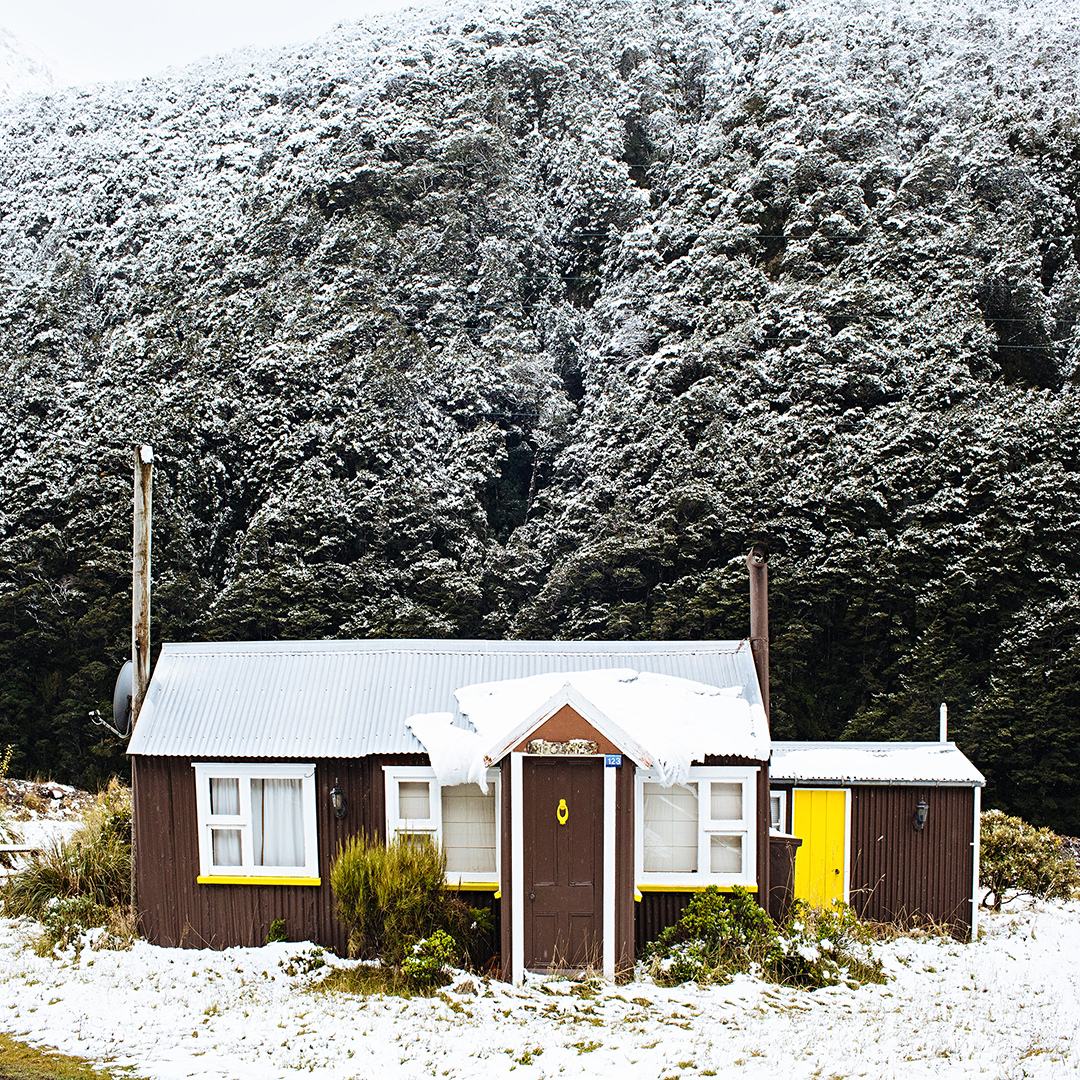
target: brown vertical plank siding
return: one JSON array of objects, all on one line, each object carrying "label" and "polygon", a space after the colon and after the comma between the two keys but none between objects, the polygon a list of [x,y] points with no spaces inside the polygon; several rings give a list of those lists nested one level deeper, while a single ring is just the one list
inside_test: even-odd
[{"label": "brown vertical plank siding", "polygon": [[[418,754],[389,757],[316,761],[316,808],[320,886],[212,885],[199,884],[198,820],[192,759],[145,756],[132,758],[139,910],[142,932],[151,943],[166,946],[223,948],[235,945],[262,946],[273,920],[283,919],[288,940],[311,940],[342,955],[347,955],[347,932],[336,916],[329,871],[341,843],[360,833],[383,838],[385,831],[383,764],[426,764]],[[349,807],[346,817],[339,822],[332,811],[329,792],[339,782]]]},{"label": "brown vertical plank siding", "polygon": [[646,945],[657,938],[664,929],[677,923],[684,910],[696,894],[692,892],[645,892],[636,904],[635,933],[635,944],[636,954],[640,956]]},{"label": "brown vertical plank siding", "polygon": [[[905,923],[930,921],[949,926],[954,935],[970,937],[973,870],[974,795],[971,787],[899,785],[889,786],[851,786],[850,902],[860,917],[876,921]],[[926,826],[921,832],[913,827],[912,818],[921,798],[930,806]]]}]

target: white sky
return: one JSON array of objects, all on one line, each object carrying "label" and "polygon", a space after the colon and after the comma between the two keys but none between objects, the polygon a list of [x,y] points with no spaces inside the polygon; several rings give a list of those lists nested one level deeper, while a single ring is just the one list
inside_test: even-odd
[{"label": "white sky", "polygon": [[75,81],[110,81],[156,74],[165,68],[250,45],[269,47],[309,41],[331,29],[337,22],[362,20],[366,14],[420,4],[396,0],[181,0],[167,5],[154,0],[0,0],[0,25],[37,47],[59,74]]}]

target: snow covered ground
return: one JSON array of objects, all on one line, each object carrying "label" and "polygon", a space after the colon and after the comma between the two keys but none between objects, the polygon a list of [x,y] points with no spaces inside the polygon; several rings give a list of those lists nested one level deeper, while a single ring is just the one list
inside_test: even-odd
[{"label": "snow covered ground", "polygon": [[742,980],[726,987],[661,989],[644,980],[620,987],[533,979],[522,989],[463,975],[435,999],[356,998],[311,991],[325,969],[305,976],[296,960],[311,948],[291,943],[219,952],[161,949],[139,942],[131,952],[83,951],[81,958],[41,959],[22,946],[31,925],[0,921],[0,1028],[18,1038],[86,1056],[159,1080],[189,1077],[265,1080],[303,1072],[322,1078],[499,1077],[597,1076],[623,1079],[725,1074],[734,1066],[746,1077],[1076,1077],[1080,1069],[1080,903],[1024,905],[985,920],[985,935],[976,944],[902,939],[880,947],[890,978],[886,985],[804,992]]}]

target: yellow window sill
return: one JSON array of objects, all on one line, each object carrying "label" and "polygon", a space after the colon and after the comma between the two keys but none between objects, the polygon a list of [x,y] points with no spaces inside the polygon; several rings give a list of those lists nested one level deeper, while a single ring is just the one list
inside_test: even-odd
[{"label": "yellow window sill", "polygon": [[448,881],[446,886],[448,890],[457,891],[483,891],[495,893],[500,891],[499,885],[494,882],[480,882],[458,881],[454,882]]},{"label": "yellow window sill", "polygon": [[[640,884],[636,886],[638,893],[657,892],[699,892],[709,887],[709,883],[698,885]],[[750,893],[758,892],[758,885],[720,885],[714,886],[722,892],[730,892],[738,888]]]},{"label": "yellow window sill", "polygon": [[235,884],[244,885],[262,885],[321,886],[321,877],[289,877],[225,875],[198,875],[197,880],[198,884],[231,885]]}]

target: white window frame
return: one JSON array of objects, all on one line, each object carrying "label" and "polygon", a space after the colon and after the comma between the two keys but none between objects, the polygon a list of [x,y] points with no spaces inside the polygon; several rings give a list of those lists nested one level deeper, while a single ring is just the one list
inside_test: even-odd
[{"label": "white window frame", "polygon": [[[194,763],[199,841],[200,872],[197,881],[204,884],[269,884],[320,885],[315,786],[315,764],[226,763]],[[303,866],[274,867],[254,864],[251,800],[251,780],[267,780],[299,779],[302,783],[301,790],[305,862]],[[213,862],[212,832],[216,828],[237,829],[241,834],[241,866],[215,866]],[[237,779],[239,788],[239,815],[215,815],[211,813],[210,779]]]},{"label": "white window frame", "polygon": [[[651,770],[638,770],[635,779],[635,876],[639,889],[686,888],[701,888],[711,885],[755,888],[757,884],[757,784],[759,768],[753,767],[691,766],[686,784],[697,784],[698,804],[698,870],[677,872],[663,871],[644,872],[644,785],[661,783],[659,775]],[[742,837],[743,867],[741,873],[715,873],[699,868],[711,866],[711,838],[715,835]],[[740,783],[742,787],[742,815],[740,819],[712,820],[711,815],[711,782]]]},{"label": "white window frame", "polygon": [[[441,846],[443,842],[442,802],[442,788],[430,766],[387,766],[383,767],[385,786],[386,822],[386,836],[388,841],[400,833],[428,835]],[[460,889],[498,889],[501,882],[501,769],[487,769],[486,779],[489,786],[494,788],[495,809],[494,840],[496,868],[494,872],[469,871],[467,875],[448,868],[446,876],[447,884]],[[400,815],[399,791],[401,782],[428,781],[430,817],[421,820],[403,819]]]},{"label": "white window frame", "polygon": [[779,833],[786,834],[790,832],[790,828],[787,817],[787,790],[781,789],[770,789],[770,832],[774,827],[771,821],[771,803],[772,799],[778,799],[779,803],[779,825],[775,828]]}]

